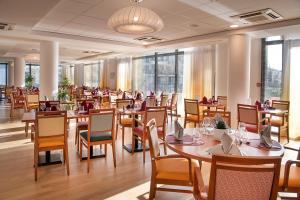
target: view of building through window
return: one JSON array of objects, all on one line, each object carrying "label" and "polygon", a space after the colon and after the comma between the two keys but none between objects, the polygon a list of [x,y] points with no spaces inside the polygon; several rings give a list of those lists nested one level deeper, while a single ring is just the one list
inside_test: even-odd
[{"label": "view of building through window", "polygon": [[0,63],[0,86],[8,84],[7,83],[7,64],[5,63]]},{"label": "view of building through window", "polygon": [[40,66],[37,64],[26,64],[25,69],[25,78],[29,76],[30,74],[33,78],[33,86],[38,87],[39,87],[40,83]]},{"label": "view of building through window", "polygon": [[263,84],[263,88],[264,100],[277,98],[280,99],[282,94],[283,76],[282,77],[283,71],[283,65],[282,61],[283,49],[283,41],[281,40],[273,40],[271,41],[266,41],[265,44],[265,64],[264,71]]},{"label": "view of building through window", "polygon": [[88,64],[84,65],[84,85],[86,86],[93,87],[97,87],[99,86],[100,78],[100,65],[104,64],[101,62],[96,63]]}]

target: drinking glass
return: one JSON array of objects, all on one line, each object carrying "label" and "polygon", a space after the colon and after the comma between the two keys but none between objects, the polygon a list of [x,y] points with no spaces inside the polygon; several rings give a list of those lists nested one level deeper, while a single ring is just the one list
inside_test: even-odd
[{"label": "drinking glass", "polygon": [[203,128],[204,126],[205,134],[208,132],[208,128],[210,125],[210,119],[207,117],[206,116],[203,120],[202,124]]}]

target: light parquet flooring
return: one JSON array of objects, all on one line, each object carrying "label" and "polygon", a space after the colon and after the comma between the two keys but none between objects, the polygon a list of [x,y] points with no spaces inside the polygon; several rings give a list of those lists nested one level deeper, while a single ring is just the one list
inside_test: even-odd
[{"label": "light parquet flooring", "polygon": [[[109,144],[107,158],[100,158],[91,160],[91,166],[89,175],[87,172],[86,165],[86,161],[80,161],[74,145],[75,125],[74,121],[70,122],[69,144],[70,174],[68,177],[64,165],[56,165],[41,167],[38,168],[38,181],[34,182],[33,153],[33,143],[30,142],[30,137],[25,137],[24,123],[19,122],[23,111],[16,111],[13,119],[9,119],[9,107],[2,104],[0,106],[0,199],[3,200],[9,199],[14,200],[41,199],[45,200],[64,199],[97,199],[120,200],[141,200],[148,199],[150,183],[151,165],[149,152],[147,152],[146,163],[142,163],[142,153],[136,153],[133,155],[122,149],[121,144],[121,130],[119,133],[116,146],[117,156],[117,168],[113,168],[112,154],[110,145]],[[188,200],[193,198],[191,194],[186,194],[163,192],[158,191],[156,199]],[[207,183],[209,174],[209,165],[204,165],[202,170]],[[131,134],[129,130],[126,131],[125,143],[131,142]],[[285,155],[285,159],[297,157],[291,152]],[[169,123],[169,129],[171,128]]]}]

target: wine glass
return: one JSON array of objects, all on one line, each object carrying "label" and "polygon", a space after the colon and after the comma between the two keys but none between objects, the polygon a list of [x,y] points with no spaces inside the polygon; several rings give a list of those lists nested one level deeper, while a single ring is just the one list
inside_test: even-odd
[{"label": "wine glass", "polygon": [[211,122],[210,118],[206,117],[203,119],[202,125],[204,128],[206,134],[208,130],[208,128],[211,124]]}]

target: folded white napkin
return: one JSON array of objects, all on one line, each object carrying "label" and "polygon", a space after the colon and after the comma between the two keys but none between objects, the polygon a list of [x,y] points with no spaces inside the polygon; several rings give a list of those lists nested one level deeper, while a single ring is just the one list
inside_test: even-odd
[{"label": "folded white napkin", "polygon": [[223,136],[221,138],[221,144],[219,144],[215,146],[208,149],[207,152],[210,154],[223,154],[238,155],[242,155],[242,153],[239,148],[235,145],[233,140],[232,137],[227,134],[223,134]]},{"label": "folded white napkin", "polygon": [[268,126],[260,132],[260,142],[266,146],[266,147],[271,148],[273,143],[271,137],[271,127],[270,125]]}]

